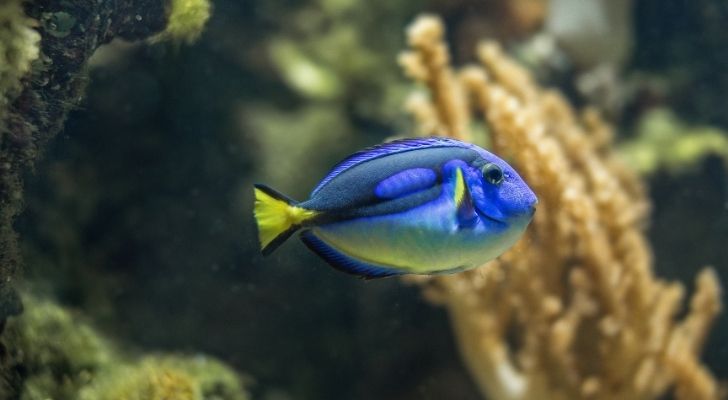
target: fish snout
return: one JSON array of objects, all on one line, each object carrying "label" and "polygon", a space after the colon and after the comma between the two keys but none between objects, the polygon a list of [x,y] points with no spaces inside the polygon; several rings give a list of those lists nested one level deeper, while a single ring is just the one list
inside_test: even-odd
[{"label": "fish snout", "polygon": [[529,216],[531,217],[535,214],[536,210],[536,206],[538,205],[538,198],[534,195],[533,194],[533,199],[530,203],[529,208]]},{"label": "fish snout", "polygon": [[536,196],[532,191],[528,190],[528,191],[524,193],[517,203],[516,210],[515,214],[516,214],[520,217],[525,217],[531,219],[535,213],[538,202],[538,198]]}]

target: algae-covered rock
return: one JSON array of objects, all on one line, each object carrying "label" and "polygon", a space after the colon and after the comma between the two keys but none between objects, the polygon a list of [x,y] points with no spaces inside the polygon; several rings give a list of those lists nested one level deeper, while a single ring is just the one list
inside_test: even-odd
[{"label": "algae-covered rock", "polygon": [[18,314],[21,308],[12,288],[21,264],[16,235],[12,226],[13,220],[21,212],[23,195],[22,187],[23,173],[32,167],[46,145],[62,128],[67,115],[82,100],[87,81],[86,63],[98,47],[116,38],[131,41],[158,37],[190,42],[199,36],[210,14],[209,0],[144,0],[98,1],[11,0],[0,2],[0,322],[10,315]]},{"label": "algae-covered rock", "polygon": [[206,356],[185,357],[181,356],[149,356],[136,363],[118,366],[99,376],[95,383],[82,389],[79,394],[79,400],[159,400],[168,399],[191,400],[243,400],[247,398],[240,382],[240,378],[227,366]]},{"label": "algae-covered rock", "polygon": [[167,0],[167,8],[168,20],[166,28],[159,36],[160,39],[168,39],[191,43],[198,39],[204,28],[211,14],[211,5],[209,0]]},{"label": "algae-covered rock", "polygon": [[247,398],[239,375],[223,363],[204,355],[169,355],[137,356],[120,351],[118,346],[95,329],[79,315],[47,300],[26,296],[23,300],[27,308],[23,315],[9,321],[5,337],[5,347],[9,350],[13,365],[2,378],[8,385],[0,386],[0,398],[19,398],[23,400],[135,400],[243,400]]},{"label": "algae-covered rock", "polygon": [[24,14],[20,0],[14,0],[0,2],[0,114],[11,100],[10,96],[20,88],[20,79],[30,70],[31,62],[37,58],[39,53],[38,44],[40,36],[32,27],[33,21]]},{"label": "algae-covered rock", "polygon": [[21,309],[20,304],[11,286],[13,277],[17,274],[19,257],[16,242],[16,236],[11,225],[12,220],[19,210],[19,200],[21,196],[21,189],[18,176],[10,173],[13,165],[5,154],[6,147],[16,139],[15,134],[8,129],[5,121],[9,113],[8,109],[22,89],[21,80],[30,71],[32,62],[38,57],[40,36],[33,28],[33,20],[25,15],[21,0],[0,1],[0,320],[9,315],[17,314]]},{"label": "algae-covered rock", "polygon": [[[4,336],[4,342],[13,361],[5,375],[22,370],[22,374],[6,377],[7,381],[15,381],[25,377],[21,399],[73,399],[78,388],[88,383],[98,370],[111,362],[113,351],[111,345],[77,315],[51,302],[27,295],[23,300],[26,306],[23,315],[9,321]],[[20,386],[15,382],[13,386]]]},{"label": "algae-covered rock", "polygon": [[18,352],[18,360],[29,370],[51,370],[59,375],[69,375],[91,370],[108,363],[112,357],[112,349],[110,343],[99,335],[91,326],[77,315],[49,301],[27,296],[23,299],[27,306],[24,315],[10,322],[7,328],[7,340],[13,344],[12,350]]}]

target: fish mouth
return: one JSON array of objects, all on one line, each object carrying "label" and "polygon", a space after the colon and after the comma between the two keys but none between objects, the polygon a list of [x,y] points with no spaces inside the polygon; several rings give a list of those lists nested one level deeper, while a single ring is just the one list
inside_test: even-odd
[{"label": "fish mouth", "polygon": [[506,221],[501,220],[493,217],[487,214],[481,210],[477,207],[475,207],[475,210],[478,215],[479,216],[483,219],[492,223],[499,226],[504,226],[507,224]]},{"label": "fish mouth", "polygon": [[488,221],[496,225],[501,226],[508,226],[508,220],[512,220],[512,218],[521,218],[525,217],[529,220],[532,218],[536,211],[535,204],[526,211],[522,213],[512,216],[507,220],[504,218],[497,218],[487,214],[481,210],[477,207],[475,207],[476,212],[483,220]]}]

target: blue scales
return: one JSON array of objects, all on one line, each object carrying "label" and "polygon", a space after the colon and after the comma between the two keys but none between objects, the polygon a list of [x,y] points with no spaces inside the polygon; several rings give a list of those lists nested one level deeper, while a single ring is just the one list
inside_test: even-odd
[{"label": "blue scales", "polygon": [[263,252],[268,254],[296,230],[302,230],[301,239],[314,252],[336,268],[368,279],[409,273],[422,274],[446,273],[475,267],[498,256],[518,239],[530,221],[537,201],[534,194],[513,168],[496,156],[474,145],[446,138],[415,138],[386,143],[355,153],[338,164],[316,187],[308,200],[297,203],[262,185],[256,185],[255,213]]}]

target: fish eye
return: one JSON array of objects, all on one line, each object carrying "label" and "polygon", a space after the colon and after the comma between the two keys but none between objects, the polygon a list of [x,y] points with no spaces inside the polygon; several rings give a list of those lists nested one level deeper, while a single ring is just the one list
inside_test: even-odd
[{"label": "fish eye", "polygon": [[490,183],[494,185],[499,185],[504,179],[504,175],[503,171],[497,164],[491,163],[486,163],[482,168],[482,173],[484,178]]}]

